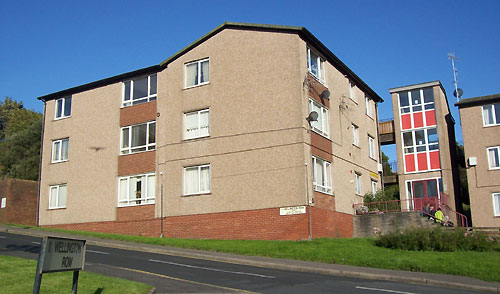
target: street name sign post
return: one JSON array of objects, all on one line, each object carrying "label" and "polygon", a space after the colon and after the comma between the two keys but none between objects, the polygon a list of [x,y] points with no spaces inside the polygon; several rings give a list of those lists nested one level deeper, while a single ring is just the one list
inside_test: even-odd
[{"label": "street name sign post", "polygon": [[73,277],[72,294],[77,294],[79,271],[84,269],[85,257],[86,241],[82,240],[63,238],[46,236],[48,237],[44,237],[39,255],[36,273],[33,291],[33,294],[39,294],[42,278],[42,274],[47,273],[66,271],[73,271]]}]

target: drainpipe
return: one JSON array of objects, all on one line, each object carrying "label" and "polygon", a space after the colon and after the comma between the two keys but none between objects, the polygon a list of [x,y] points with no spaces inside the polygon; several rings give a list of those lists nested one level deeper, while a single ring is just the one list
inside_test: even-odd
[{"label": "drainpipe", "polygon": [[41,136],[40,141],[41,139],[40,152],[39,165],[38,186],[37,204],[36,219],[36,226],[39,227],[39,213],[40,207],[41,187],[41,183],[42,167],[43,147],[45,123],[46,113],[46,102],[44,99],[44,108],[42,120],[42,129]]}]

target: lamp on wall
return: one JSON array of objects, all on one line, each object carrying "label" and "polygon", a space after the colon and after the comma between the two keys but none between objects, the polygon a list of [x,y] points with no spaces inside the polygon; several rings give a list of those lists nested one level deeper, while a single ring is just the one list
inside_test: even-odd
[{"label": "lamp on wall", "polygon": [[318,117],[318,113],[316,111],[312,111],[312,113],[311,111],[306,119],[308,122],[310,126],[312,121],[317,121]]},{"label": "lamp on wall", "polygon": [[329,100],[330,94],[329,90],[325,90],[320,94],[320,98],[322,99],[326,99]]}]

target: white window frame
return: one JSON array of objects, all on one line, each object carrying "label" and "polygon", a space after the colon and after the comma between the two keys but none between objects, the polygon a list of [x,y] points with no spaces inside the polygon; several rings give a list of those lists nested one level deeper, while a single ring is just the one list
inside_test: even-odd
[{"label": "white window frame", "polygon": [[316,51],[312,50],[312,53],[316,55],[316,61],[318,65],[318,74],[313,73],[311,66],[311,50],[308,46],[307,49],[307,67],[310,74],[317,79],[323,84],[325,84],[326,79],[325,78],[325,61]]},{"label": "white window frame", "polygon": [[[156,92],[152,94],[152,86],[151,88],[152,83],[151,81],[153,76],[156,76],[156,84],[158,81],[158,77],[157,73],[147,76],[148,84],[148,92],[147,96],[135,98],[135,100],[133,96],[134,90],[134,84],[136,80],[144,79],[146,76],[137,77],[133,79],[127,80],[122,82],[122,107],[126,107],[135,105],[148,102],[153,101],[157,99],[157,83],[156,86]],[[126,84],[130,82],[129,96],[129,100],[125,100],[126,94]]]},{"label": "white window frame", "polygon": [[[210,164],[204,164],[202,165],[188,166],[184,167],[183,172],[183,195],[185,196],[194,195],[207,194],[211,193],[211,168]],[[186,174],[187,170],[191,170],[189,169],[197,169],[198,181],[198,191],[195,191],[191,193],[187,193],[186,188],[186,183],[187,179]],[[206,190],[201,190],[201,169],[207,167],[208,167],[209,178],[208,185],[208,189]]]},{"label": "white window frame", "polygon": [[[147,173],[145,174],[140,174],[121,177],[118,180],[118,207],[136,206],[143,205],[154,204],[156,195],[156,177],[155,173]],[[134,195],[131,195],[130,182],[131,178],[137,178],[144,179],[143,183],[144,187],[141,193],[141,198],[134,198]],[[126,199],[121,199],[121,195],[122,191],[121,188],[121,184],[122,180],[126,180]],[[150,178],[154,178],[154,182],[151,188],[150,186],[149,183]],[[149,195],[151,189],[153,190],[153,195]]]},{"label": "white window frame", "polygon": [[[183,123],[184,129],[183,134],[184,140],[196,139],[197,138],[209,137],[210,135],[210,109],[206,108],[208,109],[203,109],[201,110],[184,113],[183,119],[184,119]],[[188,136],[188,132],[186,125],[188,115],[197,115],[197,120],[198,124],[197,131],[198,129],[197,134],[190,136]],[[206,134],[201,134],[201,128],[202,130],[201,121],[201,115],[204,113],[208,113],[208,124],[206,127],[208,130]]]},{"label": "white window frame", "polygon": [[365,99],[366,115],[373,119],[374,116],[374,106],[370,97],[365,95]]},{"label": "white window frame", "polygon": [[496,158],[496,162],[500,162],[500,146],[495,146],[491,147],[488,147],[486,151],[487,151],[487,155],[488,163],[489,170],[495,170],[500,169],[500,164],[498,166],[493,166],[492,164],[493,162],[491,157],[490,156],[490,150],[497,150],[497,154],[498,158]]},{"label": "white window frame", "polygon": [[311,122],[311,129],[315,132],[323,136],[328,138],[329,136],[329,125],[328,108],[327,108],[323,105],[310,98],[309,101],[309,112],[313,112],[313,105],[320,108],[320,113],[318,113],[318,118],[317,122]]},{"label": "white window frame", "polygon": [[357,125],[353,124],[351,124],[352,132],[352,144],[357,147],[361,147],[360,146],[359,127]]},{"label": "white window frame", "polygon": [[1,199],[0,208],[6,208],[6,200],[7,200],[5,197]]},{"label": "white window frame", "polygon": [[[500,216],[500,192],[494,192],[496,193],[492,193],[493,208],[494,216]],[[497,198],[496,200],[496,204],[495,202],[495,198]]]},{"label": "white window frame", "polygon": [[[68,192],[67,188],[67,184],[60,184],[56,185],[53,185],[49,186],[49,209],[57,209],[66,208],[66,205],[60,205],[61,199],[59,193],[61,187],[66,187],[66,198],[64,202],[68,203],[67,202],[67,192]],[[56,197],[56,205],[52,207],[51,204],[52,197]],[[56,196],[52,195],[52,189],[55,188],[56,188]]]},{"label": "white window frame", "polygon": [[[144,123],[122,127],[120,130],[120,154],[125,155],[137,153],[150,151],[155,150],[156,145],[156,121],[152,121],[150,122]],[[132,128],[141,125],[147,125],[146,132],[146,145],[143,145],[132,147]],[[153,124],[155,125],[155,141],[152,143],[149,142],[149,133],[150,129]],[[128,147],[123,147],[123,131],[128,128]],[[136,149],[141,149],[144,148],[146,149],[144,150],[133,151]]]},{"label": "white window frame", "polygon": [[[71,96],[67,97],[61,98],[55,100],[55,110],[54,119],[57,120],[67,118],[71,116],[72,98]],[[65,107],[69,100],[70,102],[70,112],[67,116],[65,113]],[[59,117],[58,115],[58,109],[59,101],[61,101],[61,113]]]},{"label": "white window frame", "polygon": [[371,179],[371,184],[372,194],[374,194],[375,195],[378,189],[377,184],[379,183],[375,180]]},{"label": "white window frame", "polygon": [[368,136],[368,141],[369,153],[369,157],[376,160],[376,151],[375,138],[369,135]]},{"label": "white window frame", "polygon": [[354,173],[355,177],[355,194],[358,195],[362,195],[362,189],[361,174],[357,172]]},{"label": "white window frame", "polygon": [[[500,103],[493,103],[495,104],[483,105],[481,108],[481,115],[483,122],[483,126],[486,127],[495,126],[500,125],[500,121],[497,121],[496,118],[496,114],[495,105],[496,105],[500,104]],[[492,112],[493,123],[488,123],[485,121],[484,112],[485,107],[486,107],[490,108],[491,114]]]},{"label": "white window frame", "polygon": [[[69,138],[65,138],[61,139],[55,140],[52,142],[52,156],[51,161],[52,163],[56,163],[68,161],[69,155]],[[63,142],[67,142],[68,154],[66,158],[63,158],[64,153],[63,150]],[[56,152],[55,144],[59,144],[60,147],[59,148],[57,154],[55,154]],[[54,159],[55,155],[57,156],[56,159]]]},{"label": "white window frame", "polygon": [[[313,184],[313,190],[331,195],[332,193],[332,184],[331,163],[318,157],[314,156],[312,156],[312,162]],[[318,183],[317,180],[316,167],[317,163],[321,164],[322,168],[321,170],[323,181],[323,183]]]},{"label": "white window frame", "polygon": [[[401,106],[400,99],[400,93],[398,93],[398,103],[400,116],[402,114],[411,114],[425,111],[430,110],[435,110],[435,101],[434,92],[433,94],[433,98],[431,102],[425,102],[424,91],[427,88],[417,89],[420,93],[420,103],[416,104],[413,104],[413,100],[412,97],[411,92],[416,90],[404,91],[408,96],[409,102],[408,106]],[[421,110],[414,110],[414,108],[418,107],[421,106]],[[403,109],[408,109],[408,111],[403,113]],[[425,121],[425,117],[424,115],[424,119]]]},{"label": "white window frame", "polygon": [[349,93],[350,99],[356,103],[356,104],[358,103],[356,95],[356,86],[354,82],[353,81],[349,80]]},{"label": "white window frame", "polygon": [[[184,81],[185,89],[186,89],[203,85],[208,84],[210,81],[210,62],[209,58],[205,58],[205,59],[198,60],[190,62],[184,64]],[[197,78],[194,85],[187,85],[187,80],[188,82],[187,75],[187,67],[193,64],[197,64]],[[202,66],[201,66],[203,62],[208,62],[209,72],[209,76],[207,81],[201,82],[199,81],[201,80]]]}]

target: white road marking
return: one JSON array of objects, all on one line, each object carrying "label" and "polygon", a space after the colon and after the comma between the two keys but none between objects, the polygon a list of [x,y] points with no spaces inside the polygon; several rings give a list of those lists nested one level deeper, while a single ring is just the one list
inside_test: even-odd
[{"label": "white road marking", "polygon": [[221,272],[236,274],[242,275],[257,276],[255,277],[269,278],[273,279],[276,277],[272,276],[269,276],[251,273],[239,272],[222,270],[218,269],[202,267],[184,264],[182,264],[171,262],[170,262],[151,259],[148,261],[155,262],[169,264],[173,265],[199,269],[206,270]]},{"label": "white road marking", "polygon": [[0,236],[0,238],[7,238],[4,236]]},{"label": "white road marking", "polygon": [[38,244],[38,245],[42,243],[39,242],[32,242],[30,243],[37,244]]},{"label": "white road marking", "polygon": [[409,292],[405,292],[392,290],[384,289],[370,288],[366,287],[356,286],[357,289],[367,290],[376,291],[392,293],[405,294],[416,294],[418,293]]},{"label": "white road marking", "polygon": [[99,251],[97,251],[86,249],[86,252],[88,252],[100,254],[106,254],[104,255],[110,254],[110,253]]}]

